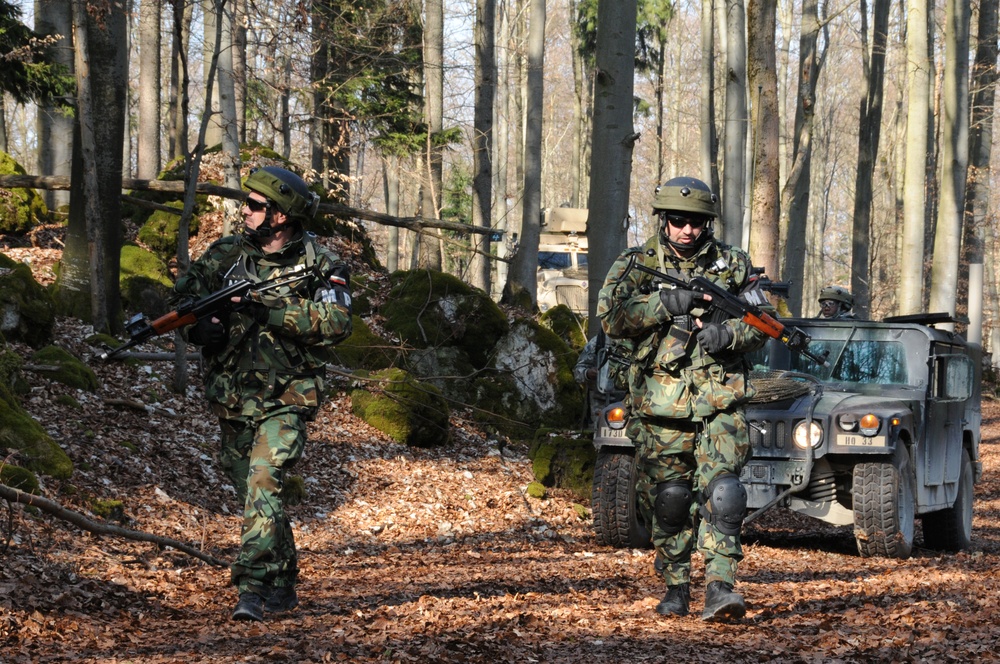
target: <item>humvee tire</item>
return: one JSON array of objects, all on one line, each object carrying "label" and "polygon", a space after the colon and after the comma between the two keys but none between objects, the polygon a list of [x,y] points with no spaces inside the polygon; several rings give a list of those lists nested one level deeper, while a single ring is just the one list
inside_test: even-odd
[{"label": "humvee tire", "polygon": [[910,557],[914,541],[915,525],[915,482],[907,450],[899,446],[891,462],[872,462],[860,463],[854,466],[852,495],[854,516],[854,531],[858,549],[862,557],[881,556],[902,559]]},{"label": "humvee tire", "polygon": [[925,547],[936,550],[955,551],[963,550],[971,547],[974,490],[973,483],[973,470],[968,451],[963,449],[961,456],[958,492],[954,505],[946,509],[926,514],[922,517],[924,541]]},{"label": "humvee tire", "polygon": [[597,453],[592,490],[592,510],[594,517],[594,528],[600,542],[618,548],[648,548],[651,544],[651,531],[641,517],[635,487],[637,473],[633,449],[629,448],[618,451],[604,451]]}]

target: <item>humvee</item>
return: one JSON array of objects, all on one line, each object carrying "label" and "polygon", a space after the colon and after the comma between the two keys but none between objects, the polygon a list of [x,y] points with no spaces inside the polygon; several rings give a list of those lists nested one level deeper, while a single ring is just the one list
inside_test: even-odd
[{"label": "humvee", "polygon": [[537,300],[540,311],[544,312],[562,303],[579,315],[587,317],[588,307],[587,239],[586,235],[588,210],[573,208],[555,208],[542,210],[542,224],[539,242],[537,281]]},{"label": "humvee", "polygon": [[[910,557],[915,542],[915,519],[921,519],[925,548],[954,551],[970,547],[975,486],[983,472],[979,457],[980,419],[981,348],[933,325],[955,321],[944,315],[927,314],[872,321],[801,319],[782,320],[811,336],[810,350],[826,356],[826,365],[793,353],[773,339],[759,352],[750,354],[752,382],[759,392],[746,407],[753,456],[740,476],[748,494],[747,524],[772,508],[784,508],[830,524],[851,526],[860,556]],[[599,539],[615,547],[647,547],[649,530],[637,508],[634,490],[634,449],[621,430],[613,404],[606,409],[594,439],[598,455],[593,488],[594,523]]]}]

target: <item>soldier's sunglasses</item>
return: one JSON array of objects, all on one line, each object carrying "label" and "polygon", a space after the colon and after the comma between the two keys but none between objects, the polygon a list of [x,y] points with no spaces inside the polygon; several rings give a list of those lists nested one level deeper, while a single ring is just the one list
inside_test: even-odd
[{"label": "soldier's sunglasses", "polygon": [[248,197],[244,202],[247,208],[254,212],[254,213],[264,211],[268,208],[268,201],[261,201]]},{"label": "soldier's sunglasses", "polygon": [[706,219],[699,217],[688,217],[681,215],[667,214],[665,216],[668,223],[674,228],[681,229],[686,226],[690,225],[692,229],[697,229],[702,227],[705,223]]}]

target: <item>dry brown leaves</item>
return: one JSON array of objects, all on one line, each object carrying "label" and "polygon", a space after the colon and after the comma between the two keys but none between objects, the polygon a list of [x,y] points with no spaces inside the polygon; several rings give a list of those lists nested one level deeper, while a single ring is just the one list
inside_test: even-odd
[{"label": "dry brown leaves", "polygon": [[[182,554],[131,541],[100,539],[21,508],[0,506],[0,578],[0,660],[7,662],[490,662],[673,661],[696,662],[853,662],[996,661],[995,646],[1000,635],[1000,403],[984,401],[982,458],[985,478],[978,486],[972,551],[946,555],[917,548],[911,560],[862,559],[856,554],[849,529],[820,526],[775,512],[750,526],[738,587],[750,605],[746,621],[735,625],[706,625],[699,619],[703,580],[700,557],[696,556],[692,616],[664,619],[652,610],[664,590],[652,571],[652,552],[611,549],[595,542],[589,520],[579,519],[570,496],[557,492],[542,502],[523,495],[532,474],[524,445],[485,436],[463,412],[454,414],[455,439],[443,450],[415,450],[395,444],[351,415],[346,383],[331,373],[336,392],[311,428],[307,455],[294,471],[303,476],[310,496],[292,510],[301,564],[300,608],[287,617],[249,625],[228,620],[235,598],[226,570],[213,568]],[[99,394],[81,393],[32,374],[33,391],[25,405],[74,459],[76,470],[70,482],[46,481],[45,494],[87,514],[91,497],[122,499],[127,526],[193,543],[220,558],[230,559],[238,548],[239,511],[216,463],[217,431],[195,384],[183,396],[172,393],[170,364],[103,364],[90,359],[103,384]],[[85,359],[97,352],[82,342],[90,330],[65,319],[58,324],[58,342]],[[55,398],[72,395],[80,409]],[[109,403],[146,403],[143,410]]]}]

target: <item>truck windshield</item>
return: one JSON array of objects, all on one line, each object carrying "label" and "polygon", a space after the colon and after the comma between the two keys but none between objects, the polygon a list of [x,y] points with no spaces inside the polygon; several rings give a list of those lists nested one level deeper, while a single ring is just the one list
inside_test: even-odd
[{"label": "truck windshield", "polygon": [[572,266],[571,255],[566,252],[551,252],[541,251],[538,255],[538,265],[539,269],[567,269]]},{"label": "truck windshield", "polygon": [[[864,384],[905,385],[910,384],[906,347],[901,341],[886,338],[877,330],[840,328],[806,330],[814,335],[809,348],[814,354],[826,354],[828,366],[823,366],[804,356],[789,352],[777,343],[773,341],[752,355],[751,359],[754,370],[789,370],[812,375],[824,382],[846,382]],[[826,334],[839,338],[816,338]]]}]

